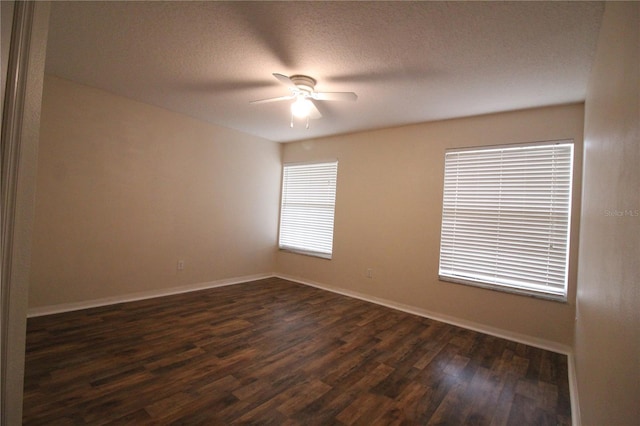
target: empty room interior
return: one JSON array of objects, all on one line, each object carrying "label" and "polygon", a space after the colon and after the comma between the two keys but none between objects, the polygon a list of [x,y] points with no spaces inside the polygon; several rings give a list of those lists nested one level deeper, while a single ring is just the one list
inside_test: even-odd
[{"label": "empty room interior", "polygon": [[516,424],[637,425],[640,413],[640,3],[627,2],[2,2],[3,191],[2,374],[2,424]]}]

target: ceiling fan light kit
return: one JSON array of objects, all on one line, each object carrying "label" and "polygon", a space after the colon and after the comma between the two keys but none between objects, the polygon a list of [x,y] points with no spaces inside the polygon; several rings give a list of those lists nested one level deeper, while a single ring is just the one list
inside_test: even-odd
[{"label": "ceiling fan light kit", "polygon": [[294,116],[300,118],[304,118],[308,117],[312,108],[312,104],[310,100],[302,96],[298,96],[295,101],[291,105],[291,111]]},{"label": "ceiling fan light kit", "polygon": [[294,117],[306,119],[306,128],[309,129],[309,119],[320,119],[322,116],[313,101],[353,101],[357,100],[357,95],[352,92],[314,92],[316,80],[311,77],[303,75],[294,75],[289,77],[278,73],[273,73],[274,77],[289,88],[291,95],[265,99],[249,102],[253,104],[266,103],[287,100],[294,100],[291,105],[291,118],[290,127],[294,126]]}]

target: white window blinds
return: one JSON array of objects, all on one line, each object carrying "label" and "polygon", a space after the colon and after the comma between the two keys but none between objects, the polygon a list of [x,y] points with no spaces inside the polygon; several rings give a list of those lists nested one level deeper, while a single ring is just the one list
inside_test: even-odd
[{"label": "white window blinds", "polygon": [[298,164],[285,164],[283,171],[282,202],[281,209],[279,243],[279,248],[326,258],[331,258],[332,252],[337,172],[338,161],[333,162]]},{"label": "white window blinds", "polygon": [[566,299],[571,199],[573,152],[572,140],[540,144],[457,150],[447,151],[445,155],[445,173],[439,275],[445,280],[503,289],[530,294],[541,294],[558,299]]}]

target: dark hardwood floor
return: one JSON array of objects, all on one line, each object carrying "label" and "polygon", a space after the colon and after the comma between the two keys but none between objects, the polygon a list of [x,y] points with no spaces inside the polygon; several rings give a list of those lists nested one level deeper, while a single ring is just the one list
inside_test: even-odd
[{"label": "dark hardwood floor", "polygon": [[434,321],[284,280],[275,278],[191,293],[28,319],[24,406],[24,425],[128,424],[179,424],[183,425],[250,424],[304,425],[345,424],[554,425],[571,423],[566,356]]}]

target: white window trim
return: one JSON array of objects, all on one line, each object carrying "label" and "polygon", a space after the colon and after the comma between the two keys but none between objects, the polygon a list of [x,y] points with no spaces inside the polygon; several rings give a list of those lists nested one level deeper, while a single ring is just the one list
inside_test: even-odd
[{"label": "white window trim", "polygon": [[[332,259],[336,193],[337,189],[337,177],[338,159],[321,161],[285,163],[282,170],[281,206],[280,213],[278,246],[280,250],[299,254],[327,259]],[[287,178],[288,169],[293,170],[298,167],[305,167],[308,166],[318,166],[320,171],[324,166],[326,175],[320,175],[320,179],[332,179],[328,186],[328,191],[320,190],[311,199],[303,196],[302,192],[290,192],[286,185],[295,177],[295,173]],[[307,232],[315,233],[315,237],[308,241],[300,230],[292,228],[286,220],[288,214],[290,220],[300,221],[301,226],[306,228]],[[299,185],[310,184],[318,188],[319,180],[305,183],[298,180]],[[315,209],[307,202],[311,201],[325,205]],[[292,205],[297,203],[301,211],[296,212]],[[310,221],[307,215],[307,209],[311,210]],[[305,186],[306,195],[310,188]]]},{"label": "white window trim", "polygon": [[[452,207],[447,199],[452,194],[451,183],[446,180],[450,177],[445,169],[445,187],[443,193],[443,209],[439,266],[439,276],[440,280],[468,285],[563,302],[567,302],[569,261],[571,228],[571,212],[573,181],[574,147],[573,140],[562,140],[545,142],[451,149],[446,151],[445,158],[445,168],[447,164],[447,155],[458,153],[470,153],[509,150],[513,152],[522,148],[530,148],[569,147],[568,169],[568,184],[565,180],[565,196],[560,198],[560,202],[565,208],[566,214],[562,214],[566,237],[564,255],[564,264],[562,265],[563,283],[562,289],[558,285],[557,280],[552,284],[538,286],[533,283],[526,284],[508,283],[506,278],[496,278],[492,281],[478,271],[469,272],[464,269],[469,269],[476,257],[481,257],[484,253],[476,246],[477,252],[472,252],[468,261],[462,260],[462,269],[458,271],[446,262],[443,270],[443,247],[451,243],[451,234],[457,231],[449,229],[451,221],[445,226],[445,221],[450,221],[451,214],[445,214],[445,209]],[[464,246],[458,251],[463,252],[467,249],[474,251],[474,245],[481,245],[476,241],[469,241],[469,247]],[[452,257],[450,247],[448,247],[446,256]],[[465,242],[465,237],[460,237],[458,244]],[[457,222],[461,224],[463,219],[470,219],[463,214],[462,219]],[[463,204],[471,202],[463,200]],[[524,248],[523,255],[528,250]],[[498,254],[492,253],[497,258]],[[555,222],[549,220],[549,224]]]}]

